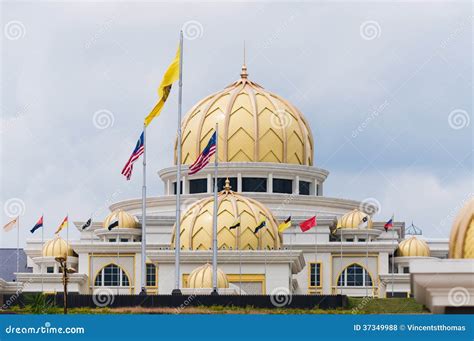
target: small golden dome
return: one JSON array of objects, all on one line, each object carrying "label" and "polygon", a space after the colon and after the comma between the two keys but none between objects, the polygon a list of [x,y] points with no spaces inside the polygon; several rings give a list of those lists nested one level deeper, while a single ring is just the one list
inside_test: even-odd
[{"label": "small golden dome", "polygon": [[339,229],[343,228],[344,229],[352,229],[361,228],[365,222],[363,220],[367,217],[367,228],[371,229],[373,227],[373,223],[371,217],[367,214],[357,209],[355,209],[345,214],[338,220],[337,227]]},{"label": "small golden dome", "polygon": [[[193,289],[208,288],[213,288],[213,269],[210,264],[206,264],[193,270],[190,274],[188,278],[188,287]],[[223,271],[218,268],[217,271],[217,288],[229,288],[229,283],[226,275]]]},{"label": "small golden dome", "polygon": [[[290,103],[277,95],[267,91],[257,84],[248,79],[247,70],[245,64],[242,69],[241,79],[222,90],[203,99],[192,108],[182,122],[182,163],[188,165],[193,163],[207,144],[218,122],[219,126],[219,161],[224,162],[267,162],[306,165],[313,165],[313,138],[308,124],[301,112]],[[177,141],[175,142],[174,161],[177,165]],[[211,162],[215,159],[213,155]]]},{"label": "small golden dome", "polygon": [[118,219],[119,225],[118,223],[118,228],[139,228],[139,226],[138,221],[136,217],[122,210],[117,210],[112,212],[104,219],[103,226],[104,228],[108,228],[108,226],[115,220],[113,219]]},{"label": "small golden dome", "polygon": [[61,238],[57,235],[55,238],[46,242],[43,247],[42,252],[43,257],[66,258],[69,256],[76,256],[73,250],[66,241]]},{"label": "small golden dome", "polygon": [[470,199],[464,207],[459,212],[453,224],[450,237],[449,250],[449,258],[467,258],[471,259],[474,258],[474,199]]},{"label": "small golden dome", "polygon": [[396,254],[400,257],[430,257],[430,249],[427,243],[423,240],[420,240],[414,236],[404,240],[399,244]]},{"label": "small golden dome", "polygon": [[[281,241],[278,231],[278,224],[271,212],[261,203],[253,199],[245,197],[230,190],[228,183],[225,189],[218,194],[218,249],[241,249],[245,250],[270,249],[280,249]],[[213,212],[214,200],[212,196],[200,200],[193,204],[181,217],[181,225],[180,244],[182,249],[197,250],[212,250],[213,222]],[[266,224],[256,235],[253,230],[265,219]],[[173,228],[171,247],[175,248],[175,228]],[[228,229],[238,221],[240,215],[240,226],[233,229]]]}]

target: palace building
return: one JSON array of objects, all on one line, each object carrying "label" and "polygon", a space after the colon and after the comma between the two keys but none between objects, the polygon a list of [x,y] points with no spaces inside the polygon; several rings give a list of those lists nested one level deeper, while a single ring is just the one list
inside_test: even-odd
[{"label": "palace building", "polygon": [[[209,292],[212,286],[212,266],[213,176],[212,164],[190,177],[187,170],[206,145],[217,123],[219,127],[218,142],[218,287],[221,294],[342,294],[352,296],[386,297],[391,296],[406,297],[413,294],[412,263],[419,270],[427,262],[435,263],[447,258],[450,251],[454,257],[473,258],[472,245],[461,247],[466,239],[472,240],[474,229],[461,226],[453,234],[450,248],[447,240],[424,240],[415,226],[405,229],[405,222],[395,221],[391,230],[384,231],[385,221],[373,221],[378,208],[369,203],[332,197],[325,194],[324,185],[330,171],[318,167],[315,156],[317,144],[307,120],[293,104],[250,80],[244,64],[239,80],[219,91],[204,98],[191,108],[182,122],[181,230],[180,235],[181,273],[180,286],[184,292],[194,291]],[[69,277],[69,292],[87,294],[108,290],[118,294],[140,294],[142,222],[142,199],[130,199],[112,204],[109,215],[102,221],[96,221],[83,232],[80,227],[84,222],[75,222],[81,238],[68,242],[58,236],[43,244],[37,239],[28,240],[26,245],[27,265],[33,271],[17,273],[16,277],[26,292],[62,292],[62,275],[55,258],[66,257],[74,271]],[[157,171],[164,184],[164,195],[147,198],[146,225],[146,284],[148,294],[171,294],[175,283],[175,238],[177,151],[175,146],[174,165]],[[316,215],[317,226],[303,233],[297,224]],[[0,280],[0,292],[15,292],[16,282]],[[291,215],[292,227],[280,233],[277,226]],[[266,224],[257,235],[253,230],[264,219]],[[118,219],[118,227],[108,231],[109,222]],[[230,229],[238,217],[241,225]]]}]

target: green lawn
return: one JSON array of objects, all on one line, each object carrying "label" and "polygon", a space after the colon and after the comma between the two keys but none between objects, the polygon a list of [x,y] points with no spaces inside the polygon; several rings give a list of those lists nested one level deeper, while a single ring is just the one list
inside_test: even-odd
[{"label": "green lawn", "polygon": [[[189,307],[179,310],[172,308],[144,308],[140,307],[120,308],[73,308],[69,309],[69,314],[419,314],[430,313],[423,306],[411,298],[376,299],[370,298],[349,298],[349,305],[346,309],[324,310],[316,308],[314,309],[287,309],[283,308],[275,309],[266,309],[250,307],[241,308],[233,307],[224,307],[220,306],[208,307],[199,306],[195,307]],[[10,311],[14,313],[25,314],[39,313],[54,314],[62,314],[64,309],[50,306],[40,307],[31,304],[22,309],[13,306]]]}]

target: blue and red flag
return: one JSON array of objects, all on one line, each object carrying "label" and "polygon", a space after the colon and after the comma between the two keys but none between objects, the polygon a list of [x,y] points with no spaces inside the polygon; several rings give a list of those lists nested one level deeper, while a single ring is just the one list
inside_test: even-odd
[{"label": "blue and red flag", "polygon": [[144,152],[144,133],[143,131],[129,159],[123,169],[121,173],[125,176],[127,180],[130,180],[132,174],[133,168],[133,164]]},{"label": "blue and red flag", "polygon": [[33,233],[38,229],[42,227],[43,227],[43,216],[40,217],[40,218],[34,226],[30,231],[32,233]]},{"label": "blue and red flag", "polygon": [[394,217],[392,214],[392,217],[385,223],[384,228],[386,232],[390,229],[394,228],[393,227],[393,221]]},{"label": "blue and red flag", "polygon": [[216,146],[217,140],[216,132],[214,132],[209,141],[207,145],[197,159],[189,168],[189,175],[192,175],[197,173],[201,170],[208,164],[211,157],[211,156],[215,154],[216,150]]}]

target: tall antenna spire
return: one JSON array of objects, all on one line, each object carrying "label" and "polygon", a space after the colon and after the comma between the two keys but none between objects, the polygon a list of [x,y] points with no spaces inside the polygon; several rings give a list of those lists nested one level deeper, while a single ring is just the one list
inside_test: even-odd
[{"label": "tall antenna spire", "polygon": [[243,63],[241,71],[241,75],[240,73],[242,79],[246,79],[248,76],[246,62],[246,48],[245,41],[244,39],[243,54]]}]

